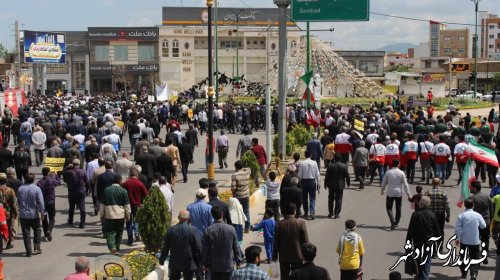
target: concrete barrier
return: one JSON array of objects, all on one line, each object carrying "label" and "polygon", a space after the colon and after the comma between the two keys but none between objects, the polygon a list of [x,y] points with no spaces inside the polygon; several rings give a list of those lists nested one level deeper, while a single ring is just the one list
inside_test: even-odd
[{"label": "concrete barrier", "polygon": [[167,280],[168,278],[168,262],[164,262],[166,263],[162,266],[157,267],[155,270],[150,273],[145,277],[141,280]]}]

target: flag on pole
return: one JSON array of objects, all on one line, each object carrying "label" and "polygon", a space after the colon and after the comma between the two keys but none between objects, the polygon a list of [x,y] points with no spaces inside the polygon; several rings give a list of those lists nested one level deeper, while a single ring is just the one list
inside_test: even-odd
[{"label": "flag on pole", "polygon": [[316,128],[320,123],[320,120],[312,108],[311,108],[309,112],[307,112],[307,116],[306,123],[309,125],[311,125]]},{"label": "flag on pole", "polygon": [[495,167],[499,167],[499,165],[496,154],[494,151],[482,145],[478,144],[475,140],[476,139],[471,139],[469,143],[465,152],[465,154],[472,158],[474,160],[479,162],[483,162],[487,164]]},{"label": "flag on pole", "polygon": [[462,207],[465,200],[470,197],[470,186],[472,182],[476,180],[474,173],[475,165],[474,167],[473,161],[470,157],[466,165],[462,174],[461,183],[458,201],[457,204],[458,207]]},{"label": "flag on pole", "polygon": [[[308,89],[310,92],[310,89],[308,88],[306,88],[302,97],[303,100],[307,100]],[[315,99],[314,94],[310,93],[310,100],[311,102],[315,102]]]}]

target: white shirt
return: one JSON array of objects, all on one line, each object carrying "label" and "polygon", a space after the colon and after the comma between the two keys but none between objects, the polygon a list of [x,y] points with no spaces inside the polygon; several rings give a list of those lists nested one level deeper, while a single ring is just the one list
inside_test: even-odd
[{"label": "white shirt", "polygon": [[404,191],[409,198],[411,196],[405,173],[397,167],[393,167],[393,168],[386,172],[383,178],[381,186],[381,192],[383,193],[387,186],[387,197],[402,197]]},{"label": "white shirt", "polygon": [[309,158],[306,159],[300,162],[300,166],[297,175],[302,179],[315,179],[317,185],[320,184],[320,175],[317,163]]},{"label": "white shirt", "polygon": [[174,201],[173,193],[171,189],[171,187],[169,183],[167,183],[164,185],[159,186],[159,188],[163,195],[165,199],[169,209],[170,213],[173,213]]}]

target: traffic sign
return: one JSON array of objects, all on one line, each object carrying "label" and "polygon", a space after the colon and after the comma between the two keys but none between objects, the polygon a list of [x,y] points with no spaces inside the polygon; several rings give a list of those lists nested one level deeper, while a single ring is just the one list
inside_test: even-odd
[{"label": "traffic sign", "polygon": [[328,21],[332,22],[337,21],[369,21],[369,0],[292,0],[291,4],[292,16],[292,21]]}]

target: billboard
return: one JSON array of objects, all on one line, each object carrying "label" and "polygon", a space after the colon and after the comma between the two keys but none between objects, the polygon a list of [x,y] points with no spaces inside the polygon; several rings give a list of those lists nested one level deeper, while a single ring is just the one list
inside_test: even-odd
[{"label": "billboard", "polygon": [[63,33],[40,32],[34,31],[24,31],[24,54],[26,63],[48,63],[65,64],[66,52],[65,34]]}]

